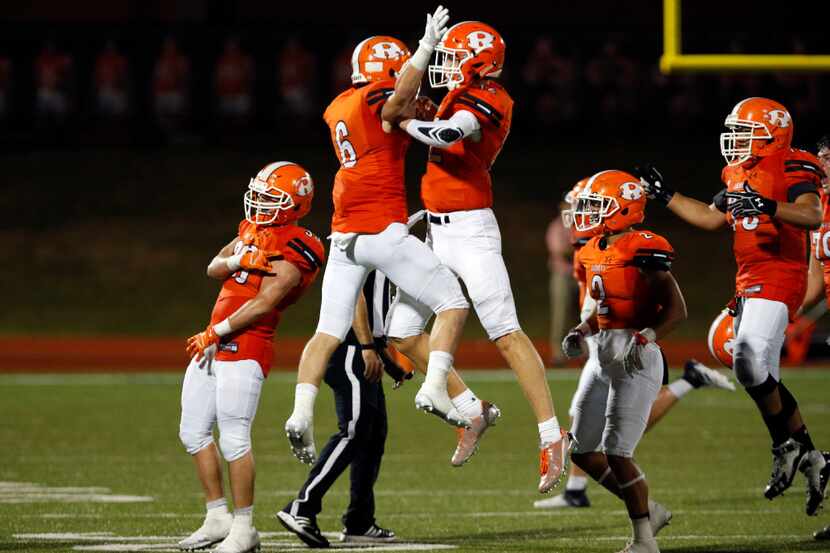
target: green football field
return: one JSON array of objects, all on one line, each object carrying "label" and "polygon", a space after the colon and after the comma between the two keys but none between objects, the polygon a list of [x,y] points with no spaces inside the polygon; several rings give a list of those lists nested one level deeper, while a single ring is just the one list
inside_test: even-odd
[{"label": "green football field", "polygon": [[[178,441],[179,390],[181,375],[0,375],[0,551],[171,551],[176,541],[199,526],[204,509],[191,460]],[[398,392],[387,386],[391,428],[384,464],[377,488],[378,523],[393,529],[404,542],[381,551],[415,551],[616,552],[624,546],[630,530],[622,504],[595,485],[590,486],[591,509],[536,511],[537,451],[535,422],[511,374],[503,371],[462,373],[475,392],[501,406],[504,418],[484,439],[480,453],[460,470],[448,465],[456,433],[436,418],[417,412],[412,405],[417,382],[410,381]],[[804,515],[804,485],[801,475],[785,495],[769,503],[761,494],[770,469],[769,440],[753,405],[744,393],[702,389],[691,393],[642,441],[636,457],[647,475],[653,496],[674,511],[674,520],[657,539],[664,552],[761,552],[830,550],[830,543],[813,541],[811,532],[830,523],[827,513],[811,519]],[[305,547],[285,532],[272,515],[293,497],[307,470],[290,455],[281,428],[292,407],[293,375],[276,373],[267,380],[253,433],[258,472],[255,523],[263,538],[263,551],[293,551]],[[797,397],[817,445],[830,449],[830,371],[789,371],[786,380]],[[337,532],[348,499],[346,474],[329,494],[319,525],[326,532]],[[316,435],[318,448],[335,429],[331,392],[324,388],[317,401]],[[550,380],[560,418],[564,417],[578,374],[556,370]]]}]

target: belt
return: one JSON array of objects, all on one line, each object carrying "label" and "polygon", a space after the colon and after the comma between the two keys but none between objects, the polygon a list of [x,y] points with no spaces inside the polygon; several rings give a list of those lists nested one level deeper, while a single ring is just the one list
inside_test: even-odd
[{"label": "belt", "polygon": [[427,219],[430,224],[434,224],[441,225],[448,224],[450,223],[450,219],[449,215],[438,216],[428,213],[427,215]]}]

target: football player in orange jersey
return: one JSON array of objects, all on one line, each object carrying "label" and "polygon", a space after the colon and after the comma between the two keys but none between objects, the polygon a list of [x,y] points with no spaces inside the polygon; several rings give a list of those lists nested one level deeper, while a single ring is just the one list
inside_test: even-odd
[{"label": "football player in orange jersey", "polygon": [[[239,225],[237,236],[221,249],[206,268],[208,277],[222,281],[222,288],[216,301],[207,329],[188,339],[186,350],[191,359],[182,385],[180,439],[193,458],[205,494],[207,513],[203,525],[178,545],[183,550],[203,549],[221,541],[215,551],[222,553],[245,553],[259,548],[259,536],[252,524],[255,473],[250,434],[263,383],[269,372],[273,354],[273,335],[284,310],[300,299],[317,275],[322,265],[324,248],[315,235],[295,223],[310,211],[314,190],[313,181],[305,169],[292,162],[276,162],[266,166],[252,179],[244,196],[245,218]],[[212,433],[215,425],[219,430],[219,447],[228,465],[235,513],[229,514],[223,489],[221,464]]]},{"label": "football player in orange jersey", "polygon": [[[658,422],[690,391],[707,387],[713,387],[735,391],[735,386],[727,377],[693,359],[688,359],[685,364],[682,376],[669,384],[664,377],[664,382],[650,411],[645,431],[647,432]],[[596,302],[587,292],[586,269],[579,263],[578,252],[592,237],[601,233],[603,227],[599,226],[585,231],[578,231],[573,224],[573,210],[576,206],[576,199],[591,177],[586,177],[578,182],[564,197],[562,212],[564,225],[570,231],[573,250],[573,276],[579,287],[579,304],[581,308],[580,318],[584,319],[590,316]],[[564,492],[553,497],[534,501],[534,507],[539,508],[590,507],[590,502],[587,493],[587,475],[577,464],[572,464]],[[585,340],[588,352],[586,361],[581,371],[577,389],[572,397],[569,413],[572,419],[576,413],[577,405],[594,385],[593,381],[598,377],[599,360],[595,336],[587,336]]]},{"label": "football player in orange jersey", "polygon": [[590,295],[596,302],[587,317],[567,335],[563,342],[563,350],[570,358],[582,353],[585,337],[595,335],[598,363],[591,384],[577,400],[572,431],[575,444],[571,459],[593,478],[625,502],[632,523],[633,539],[623,551],[634,553],[654,553],[659,551],[654,536],[669,521],[671,514],[659,504],[649,499],[645,476],[633,460],[634,451],[645,429],[651,408],[658,394],[665,369],[664,357],[656,341],[667,334],[686,317],[685,301],[670,270],[675,255],[671,245],[662,237],[650,231],[634,230],[632,226],[643,221],[646,197],[636,177],[622,171],[611,170],[598,173],[590,179],[578,196],[573,215],[577,231],[601,230],[601,234],[592,238],[576,255],[585,272]]},{"label": "football player in orange jersey", "polygon": [[764,494],[769,500],[777,497],[790,486],[798,469],[806,476],[808,490],[805,510],[808,515],[815,515],[822,504],[826,483],[819,477],[826,461],[814,446],[794,397],[780,379],[780,356],[787,325],[804,299],[807,277],[807,231],[820,227],[822,216],[818,188],[823,173],[818,160],[808,152],[792,148],[793,120],[786,108],[774,100],[755,97],[741,100],[726,117],[727,132],[721,134],[721,152],[727,162],[720,177],[726,187],[708,204],[673,191],[654,167],[648,167],[640,176],[649,196],[658,200],[683,220],[706,230],[716,230],[729,224],[735,232],[733,249],[737,263],[735,337],[733,371],[758,408],[772,438],[773,467]]},{"label": "football player in orange jersey", "polygon": [[404,172],[405,153],[410,141],[409,136],[393,126],[402,118],[415,116],[417,92],[431,54],[446,29],[448,11],[439,6],[435,13],[427,16],[426,28],[418,49],[411,58],[405,44],[391,37],[373,37],[360,43],[353,54],[353,87],[336,97],[325,111],[324,118],[331,131],[331,138],[340,166],[335,178],[333,194],[332,246],[323,282],[320,316],[316,332],[304,349],[299,368],[294,409],[285,426],[292,449],[299,458],[313,445],[313,405],[329,358],[345,337],[352,323],[356,300],[368,272],[373,269],[381,270],[402,291],[426,305],[437,317],[429,341],[430,350],[426,378],[415,399],[417,408],[434,413],[459,426],[470,426],[470,419],[457,412],[448,393],[448,379],[469,306],[454,275],[423,242],[408,233]]},{"label": "football player in orange jersey", "polygon": [[[567,434],[559,427],[541,358],[519,324],[509,278],[501,252],[501,238],[494,212],[490,170],[507,137],[511,125],[513,101],[498,79],[504,65],[505,47],[503,39],[493,27],[480,22],[468,21],[452,26],[435,49],[435,61],[429,68],[430,85],[449,89],[433,120],[405,118],[398,125],[410,135],[430,147],[426,172],[421,181],[422,200],[426,209],[432,248],[440,260],[464,282],[484,329],[516,374],[537,420],[540,439],[540,477],[538,489],[543,493],[550,491],[563,474],[568,444]],[[402,293],[391,314],[389,332],[397,349],[411,358],[424,357],[422,334],[431,314],[427,307],[407,293]]]}]

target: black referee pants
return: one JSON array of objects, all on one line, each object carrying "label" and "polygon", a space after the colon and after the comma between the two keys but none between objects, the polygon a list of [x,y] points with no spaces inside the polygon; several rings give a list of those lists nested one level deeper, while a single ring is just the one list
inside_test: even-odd
[{"label": "black referee pants", "polygon": [[321,451],[318,459],[291,507],[291,514],[314,519],[322,509],[322,500],[329,488],[346,469],[350,466],[350,503],[342,519],[344,526],[351,533],[363,533],[374,524],[375,505],[373,488],[379,474],[387,433],[387,417],[384,392],[381,383],[368,383],[364,376],[364,363],[359,347],[343,344],[336,350],[328,366],[325,381],[334,391],[339,431],[331,437]]}]

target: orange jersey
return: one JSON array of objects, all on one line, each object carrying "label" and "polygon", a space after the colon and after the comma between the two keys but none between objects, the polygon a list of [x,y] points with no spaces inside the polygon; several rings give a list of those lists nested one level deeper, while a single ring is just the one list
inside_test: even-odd
[{"label": "orange jersey", "polygon": [[[736,295],[763,298],[786,303],[792,316],[800,305],[806,290],[807,263],[808,255],[806,230],[765,215],[742,218],[736,222],[729,213],[726,218],[735,232],[733,249],[738,267],[736,278]],[[722,179],[729,191],[743,191],[744,183],[748,183],[758,194],[780,202],[794,202],[797,197],[805,193],[816,193],[820,182],[820,164],[813,155],[801,150],[790,149],[764,158],[750,168],[739,166],[726,166],[722,172]]]},{"label": "orange jersey", "polygon": [[595,237],[579,250],[577,257],[584,269],[590,295],[597,300],[597,316],[599,329],[640,329],[655,325],[659,313],[662,307],[641,269],[660,270],[669,270],[675,256],[673,248],[665,238],[648,231],[637,230],[627,232],[610,245],[605,237]]},{"label": "orange jersey", "polygon": [[459,111],[466,110],[475,115],[481,127],[481,138],[477,141],[472,137],[457,142],[446,148],[430,148],[426,172],[422,179],[421,190],[423,204],[430,211],[440,213],[487,208],[493,205],[492,183],[490,170],[505,142],[511,127],[513,100],[499,83],[486,79],[467,87],[454,90],[446,96],[439,107],[436,118],[447,119]]},{"label": "orange jersey", "polygon": [[822,224],[820,228],[812,233],[812,252],[821,265],[824,278],[826,292],[830,295],[830,195],[822,191],[820,195],[822,206]]},{"label": "orange jersey", "polygon": [[[269,372],[273,354],[273,337],[283,311],[298,300],[316,278],[324,260],[324,247],[318,238],[308,230],[293,224],[278,226],[257,227],[246,221],[242,221],[239,226],[238,240],[234,249],[234,253],[259,249],[281,252],[284,259],[297,267],[301,273],[301,281],[281,301],[274,309],[249,326],[222,339],[216,359],[223,361],[232,361],[251,359],[258,361],[265,375]],[[258,293],[264,276],[261,272],[240,270],[229,276],[224,282],[212,312],[210,324],[215,325],[228,317]]]},{"label": "orange jersey", "polygon": [[393,222],[406,223],[408,215],[405,188],[404,172],[405,154],[412,139],[404,132],[398,129],[388,134],[382,130],[380,114],[381,109],[394,89],[394,80],[386,80],[368,84],[359,88],[351,88],[336,97],[326,110],[323,117],[330,129],[332,143],[341,166],[335,177],[333,193],[334,211],[332,230],[338,232],[380,233]]}]

